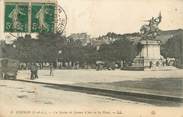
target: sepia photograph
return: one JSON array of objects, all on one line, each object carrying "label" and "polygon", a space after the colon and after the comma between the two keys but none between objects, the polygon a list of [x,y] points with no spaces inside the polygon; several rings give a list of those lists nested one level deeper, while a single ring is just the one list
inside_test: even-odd
[{"label": "sepia photograph", "polygon": [[0,117],[183,117],[183,0],[0,0]]}]

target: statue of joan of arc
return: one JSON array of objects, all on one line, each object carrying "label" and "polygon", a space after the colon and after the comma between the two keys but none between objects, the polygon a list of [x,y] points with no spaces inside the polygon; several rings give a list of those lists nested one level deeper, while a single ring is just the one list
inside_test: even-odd
[{"label": "statue of joan of arc", "polygon": [[149,20],[146,20],[150,23],[148,24],[146,24],[141,27],[140,31],[143,37],[143,38],[150,39],[155,39],[158,34],[159,36],[159,32],[160,30],[158,26],[161,22],[162,18],[161,13],[159,13],[159,16],[157,18],[153,17]]}]

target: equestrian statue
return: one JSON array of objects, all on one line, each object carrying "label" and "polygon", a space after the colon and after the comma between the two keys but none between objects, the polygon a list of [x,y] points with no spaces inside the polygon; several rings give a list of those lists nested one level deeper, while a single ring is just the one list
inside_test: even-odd
[{"label": "equestrian statue", "polygon": [[158,25],[161,23],[162,19],[161,12],[160,12],[158,17],[154,18],[156,17],[152,17],[150,20],[146,20],[150,23],[142,25],[140,29],[140,32],[142,36],[142,39],[150,39],[151,40],[156,38],[160,33],[160,28],[159,30]]}]

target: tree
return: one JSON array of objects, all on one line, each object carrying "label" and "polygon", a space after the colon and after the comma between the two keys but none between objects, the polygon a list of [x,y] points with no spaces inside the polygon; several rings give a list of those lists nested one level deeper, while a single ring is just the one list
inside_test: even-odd
[{"label": "tree", "polygon": [[55,62],[58,57],[58,51],[63,49],[65,45],[66,39],[66,38],[59,33],[42,33],[38,35],[38,39],[37,41],[38,45],[40,48],[41,54],[42,56],[42,60],[46,62]]},{"label": "tree", "polygon": [[163,45],[161,47],[161,53],[165,58],[170,57],[170,58],[174,58],[176,59],[176,63],[177,67],[181,67],[182,69],[183,65],[183,31],[181,30],[179,30],[179,32],[171,38]]},{"label": "tree", "polygon": [[166,59],[166,57],[179,58],[182,56],[183,56],[183,33],[182,31],[178,31],[180,32],[178,33],[168,40],[165,44],[161,46],[161,53]]},{"label": "tree", "polygon": [[102,45],[99,51],[100,55],[102,59],[102,60],[107,61],[117,61],[121,60],[128,61],[132,61],[133,59],[136,55],[136,45],[133,44],[133,42],[128,40],[129,39],[124,38],[122,39],[114,41],[112,44],[104,45]]}]

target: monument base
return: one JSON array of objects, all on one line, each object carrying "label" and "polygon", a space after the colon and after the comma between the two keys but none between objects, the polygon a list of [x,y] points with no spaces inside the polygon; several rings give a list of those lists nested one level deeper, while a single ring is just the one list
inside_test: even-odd
[{"label": "monument base", "polygon": [[140,51],[138,55],[137,55],[133,61],[132,66],[130,66],[126,69],[137,70],[141,70],[152,69],[156,67],[156,68],[165,66],[165,60],[160,54],[160,41],[154,40],[141,40],[139,44],[140,44]]},{"label": "monument base", "polygon": [[145,70],[157,68],[164,67],[165,66],[165,62],[164,59],[154,59],[150,58],[136,57],[133,62],[132,64],[133,65],[129,67],[132,69],[141,70]]}]

